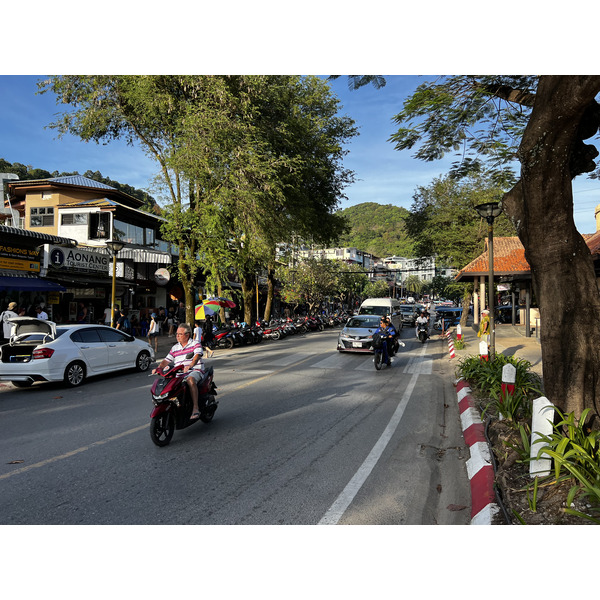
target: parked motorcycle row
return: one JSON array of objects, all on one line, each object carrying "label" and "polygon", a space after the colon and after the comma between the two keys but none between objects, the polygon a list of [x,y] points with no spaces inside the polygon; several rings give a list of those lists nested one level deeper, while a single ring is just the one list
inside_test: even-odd
[{"label": "parked motorcycle row", "polygon": [[230,349],[234,347],[260,343],[264,340],[278,340],[291,335],[316,331],[322,331],[326,328],[342,326],[347,319],[347,315],[341,314],[327,317],[315,316],[309,316],[292,319],[276,319],[269,322],[261,321],[252,326],[246,323],[240,323],[232,322],[228,327],[214,330],[214,338],[207,346],[212,349],[221,348]]}]

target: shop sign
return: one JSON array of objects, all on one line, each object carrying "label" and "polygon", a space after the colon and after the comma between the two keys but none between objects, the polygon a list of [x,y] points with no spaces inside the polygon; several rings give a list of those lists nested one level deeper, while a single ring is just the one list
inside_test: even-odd
[{"label": "shop sign", "polygon": [[70,293],[76,298],[104,298],[106,294],[105,288],[67,288],[66,293]]},{"label": "shop sign", "polygon": [[40,250],[36,248],[26,248],[14,245],[0,245],[0,269],[9,269],[19,271],[40,272]]},{"label": "shop sign", "polygon": [[63,248],[56,246],[49,246],[49,264],[55,268],[106,274],[111,263],[110,257],[106,254],[77,248]]}]

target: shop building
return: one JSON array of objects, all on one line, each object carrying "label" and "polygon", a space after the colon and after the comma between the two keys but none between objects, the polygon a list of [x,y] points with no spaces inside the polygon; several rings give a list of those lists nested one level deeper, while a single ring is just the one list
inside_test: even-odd
[{"label": "shop building", "polygon": [[[58,322],[72,322],[76,320],[81,302],[87,307],[92,321],[104,320],[104,311],[111,304],[113,265],[112,254],[107,250],[106,241],[119,240],[126,245],[117,255],[115,270],[116,275],[115,302],[118,307],[128,309],[131,317],[140,318],[171,302],[172,283],[164,275],[164,269],[169,267],[177,257],[175,249],[160,239],[160,226],[165,220],[157,215],[141,210],[143,202],[112,187],[81,176],[69,176],[41,180],[13,181],[9,183],[9,201],[13,220],[17,218],[24,233],[50,236],[40,256],[40,278],[60,287],[58,298],[53,294],[50,318]],[[70,246],[60,243],[55,240],[70,240]]]}]

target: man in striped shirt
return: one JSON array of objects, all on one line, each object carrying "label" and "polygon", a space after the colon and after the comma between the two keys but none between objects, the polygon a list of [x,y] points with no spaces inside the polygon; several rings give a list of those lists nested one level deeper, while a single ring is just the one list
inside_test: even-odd
[{"label": "man in striped shirt", "polygon": [[[201,380],[204,369],[204,365],[202,360],[203,352],[201,344],[192,340],[191,330],[190,326],[186,323],[179,324],[176,332],[177,342],[171,349],[167,356],[161,362],[157,368],[152,371],[153,375],[159,369],[163,369],[168,363],[173,363],[177,366],[183,364],[184,366],[183,370],[185,374],[184,379],[188,385],[193,404],[193,409],[190,420],[197,420],[200,416],[198,401],[198,391],[197,384]],[[188,358],[188,354],[193,354],[193,357]]]}]

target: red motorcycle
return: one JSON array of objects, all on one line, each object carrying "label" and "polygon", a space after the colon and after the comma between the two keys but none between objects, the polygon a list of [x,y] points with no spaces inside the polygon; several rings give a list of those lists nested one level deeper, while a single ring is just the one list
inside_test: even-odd
[{"label": "red motorcycle", "polygon": [[209,423],[212,419],[219,403],[215,399],[217,387],[213,380],[213,367],[209,367],[198,384],[198,402],[200,414],[200,419],[189,420],[193,409],[192,400],[189,393],[188,386],[184,381],[183,365],[177,365],[169,364],[163,370],[155,372],[159,377],[152,386],[151,391],[154,408],[151,413],[150,434],[152,441],[160,447],[169,445],[175,430],[183,429],[199,421]]}]

